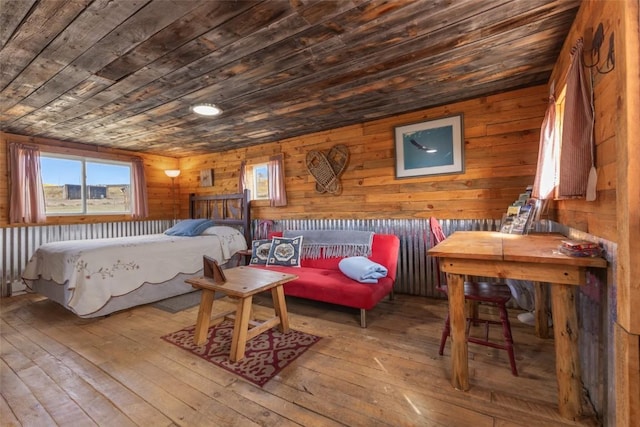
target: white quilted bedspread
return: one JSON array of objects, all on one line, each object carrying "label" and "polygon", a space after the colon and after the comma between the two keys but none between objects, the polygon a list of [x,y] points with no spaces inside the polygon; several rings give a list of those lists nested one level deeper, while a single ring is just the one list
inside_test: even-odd
[{"label": "white quilted bedspread", "polygon": [[64,284],[72,291],[68,306],[81,316],[95,312],[105,305],[112,296],[121,296],[134,290],[146,282],[159,283],[166,281],[181,273],[194,274],[203,268],[203,255],[210,256],[222,264],[228,261],[236,251],[248,248],[245,239],[240,232],[236,234],[214,235],[204,235],[192,237],[170,236],[163,234],[102,239],[66,241],[43,244],[36,252],[28,263],[23,273],[26,282],[40,278]]}]

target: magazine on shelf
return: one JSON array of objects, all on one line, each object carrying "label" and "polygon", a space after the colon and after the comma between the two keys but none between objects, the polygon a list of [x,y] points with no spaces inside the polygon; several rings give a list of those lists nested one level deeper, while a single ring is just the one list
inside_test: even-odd
[{"label": "magazine on shelf", "polygon": [[[535,222],[539,220],[541,201],[530,197],[530,192],[528,188],[526,192],[520,194],[519,199],[515,201],[512,205],[507,208],[507,212],[503,216],[500,230],[502,233],[515,234],[527,234]],[[523,201],[525,195],[529,197]]]},{"label": "magazine on shelf", "polygon": [[520,210],[521,206],[517,205],[511,205],[513,206],[509,206],[507,210],[507,216],[517,216],[520,212]]},{"label": "magazine on shelf", "polygon": [[521,206],[519,214],[513,219],[511,234],[526,234],[529,228],[532,208],[532,205],[527,204],[522,206]]}]

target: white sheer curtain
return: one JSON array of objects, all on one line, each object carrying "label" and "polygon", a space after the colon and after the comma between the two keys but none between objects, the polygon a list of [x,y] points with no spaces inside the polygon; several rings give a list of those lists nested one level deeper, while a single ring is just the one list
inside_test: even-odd
[{"label": "white sheer curtain", "polygon": [[548,107],[542,125],[540,137],[540,142],[537,167],[532,194],[535,199],[545,200],[553,198],[557,180],[557,171],[559,151],[559,141],[556,123],[556,100],[551,92]]},{"label": "white sheer curtain", "polygon": [[287,206],[287,199],[285,185],[283,157],[281,153],[271,157],[268,163],[269,185],[270,206],[273,207]]},{"label": "white sheer curtain", "polygon": [[147,218],[149,214],[148,205],[147,188],[144,170],[144,165],[141,158],[133,158],[133,168],[132,172],[133,178],[131,190],[131,200],[132,218],[137,219]]},{"label": "white sheer curtain", "polygon": [[36,147],[15,143],[9,143],[10,169],[10,177],[11,181],[10,190],[10,198],[9,219],[10,223],[42,223],[46,222],[46,217],[44,191],[41,174],[40,157],[39,149]]}]

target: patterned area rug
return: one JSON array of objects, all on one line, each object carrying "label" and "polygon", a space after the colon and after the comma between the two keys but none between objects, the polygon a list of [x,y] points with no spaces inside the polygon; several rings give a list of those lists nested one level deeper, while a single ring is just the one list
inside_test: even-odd
[{"label": "patterned area rug", "polygon": [[291,329],[284,334],[275,328],[268,330],[248,341],[244,358],[237,362],[231,362],[229,358],[233,329],[233,320],[226,320],[221,323],[209,328],[206,342],[201,346],[196,346],[193,342],[195,325],[167,335],[161,338],[178,346],[257,385],[261,387],[314,344],[319,341],[320,337]]}]

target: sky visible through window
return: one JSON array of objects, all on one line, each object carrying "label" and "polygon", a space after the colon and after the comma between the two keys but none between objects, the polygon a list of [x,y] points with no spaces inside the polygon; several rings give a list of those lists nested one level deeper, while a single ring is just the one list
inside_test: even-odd
[{"label": "sky visible through window", "polygon": [[[70,184],[81,184],[81,169],[79,161],[55,158],[50,158],[41,156],[41,164],[43,184],[57,185]],[[124,166],[113,164],[108,164],[92,163],[88,162],[87,185],[113,185],[128,184],[130,181],[130,169]]]}]

